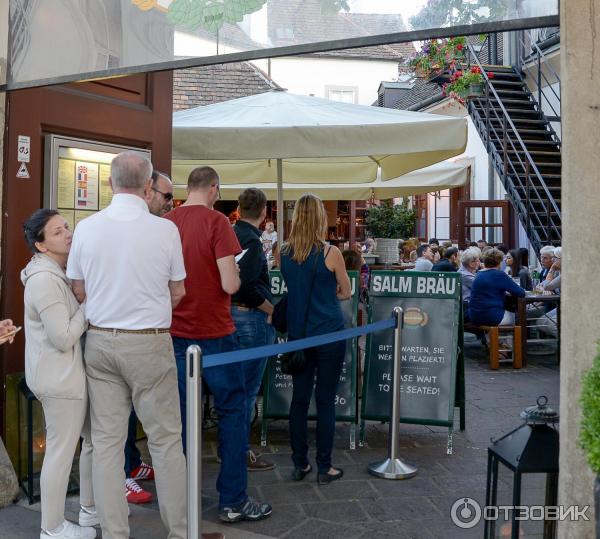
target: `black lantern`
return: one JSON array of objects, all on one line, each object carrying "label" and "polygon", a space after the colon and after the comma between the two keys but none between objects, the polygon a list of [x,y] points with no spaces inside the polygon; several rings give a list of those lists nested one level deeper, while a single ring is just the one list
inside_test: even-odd
[{"label": "black lantern", "polygon": [[[545,506],[556,506],[557,500],[559,461],[559,433],[557,427],[559,416],[557,412],[547,405],[548,401],[547,397],[541,395],[537,400],[537,405],[526,408],[520,415],[525,421],[522,425],[497,440],[493,440],[488,450],[488,458],[486,500],[486,507],[497,507],[498,465],[499,461],[513,472],[513,488],[512,507],[521,506],[521,483],[523,474],[546,474]],[[544,520],[543,539],[553,539],[556,535],[556,520]],[[484,538],[489,539],[495,537],[495,520],[485,518]],[[517,518],[517,511],[512,509],[511,537],[515,539],[519,537],[520,522]]]}]

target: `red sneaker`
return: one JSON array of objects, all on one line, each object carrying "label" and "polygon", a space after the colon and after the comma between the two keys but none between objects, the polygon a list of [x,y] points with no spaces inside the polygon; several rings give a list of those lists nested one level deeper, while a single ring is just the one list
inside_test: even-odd
[{"label": "red sneaker", "polygon": [[141,488],[134,479],[128,478],[125,482],[125,491],[126,499],[128,503],[139,504],[150,503],[153,499],[153,494]]},{"label": "red sneaker", "polygon": [[143,462],[131,472],[130,478],[136,481],[141,480],[153,480],[155,479],[153,467]]}]

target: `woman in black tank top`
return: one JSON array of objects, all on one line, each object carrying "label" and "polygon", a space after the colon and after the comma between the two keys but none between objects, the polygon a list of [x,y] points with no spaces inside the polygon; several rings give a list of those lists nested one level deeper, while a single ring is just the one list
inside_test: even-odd
[{"label": "woman in black tank top", "polygon": [[[343,319],[339,300],[349,298],[351,294],[350,284],[341,252],[335,247],[326,245],[324,241],[327,224],[326,213],[321,200],[313,195],[305,194],[296,203],[293,216],[291,233],[281,252],[281,270],[288,289],[288,335],[291,340],[332,332],[343,328]],[[295,468],[291,479],[300,481],[313,469],[308,460],[307,417],[316,373],[315,399],[317,410],[317,449],[318,483],[329,483],[341,478],[344,472],[340,469],[332,467],[331,460],[335,426],[335,397],[345,354],[345,342],[341,341],[306,349],[307,366],[302,372],[293,375],[293,393],[289,416],[292,457]]]}]

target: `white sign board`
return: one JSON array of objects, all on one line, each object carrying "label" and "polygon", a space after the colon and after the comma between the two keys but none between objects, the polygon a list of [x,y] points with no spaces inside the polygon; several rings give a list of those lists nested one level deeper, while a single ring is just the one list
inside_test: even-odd
[{"label": "white sign board", "polygon": [[22,163],[30,163],[30,137],[26,136],[18,135],[18,161]]}]

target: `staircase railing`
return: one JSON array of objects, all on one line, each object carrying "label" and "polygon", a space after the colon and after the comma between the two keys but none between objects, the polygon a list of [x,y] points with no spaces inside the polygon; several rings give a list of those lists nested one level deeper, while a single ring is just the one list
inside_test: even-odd
[{"label": "staircase railing", "polygon": [[[531,31],[520,31],[516,33],[518,46],[521,52],[519,56],[519,67],[535,87],[534,89],[537,94],[537,100],[540,112],[544,110],[543,104],[546,103],[552,114],[544,113],[547,119],[551,122],[561,122],[561,105],[560,90],[557,92],[554,87],[557,83],[560,87],[561,80],[559,75],[554,68],[550,60],[539,45]],[[556,135],[552,129],[553,134],[558,144],[560,140]],[[554,99],[550,99],[553,95]]]},{"label": "staircase railing", "polygon": [[[553,212],[560,221],[561,212],[544,179],[495,89],[491,83],[490,79],[471,44],[467,46],[473,61],[480,68],[485,81],[485,119],[481,116],[474,106],[470,106],[470,112],[479,124],[480,133],[484,134],[484,140],[495,167],[501,176],[504,186],[512,199],[529,236],[538,246],[561,238],[561,230],[552,217]],[[492,136],[502,143],[502,150],[498,151],[492,141]],[[533,203],[544,209],[543,212],[532,211]],[[501,128],[494,126],[493,119],[500,123]],[[525,195],[525,199],[518,193],[517,188]],[[493,99],[498,107],[490,106]],[[508,158],[511,151],[514,155],[514,159]]]}]

